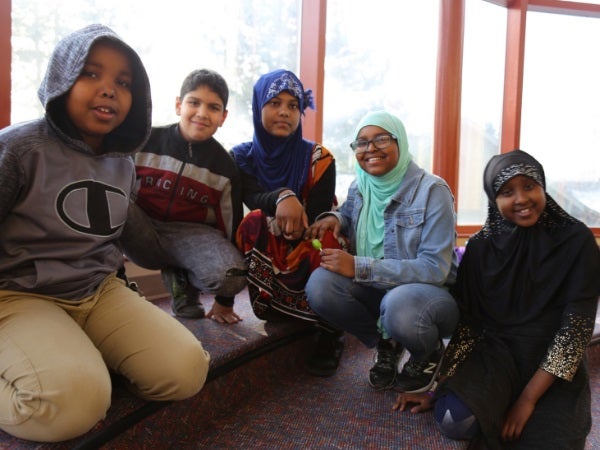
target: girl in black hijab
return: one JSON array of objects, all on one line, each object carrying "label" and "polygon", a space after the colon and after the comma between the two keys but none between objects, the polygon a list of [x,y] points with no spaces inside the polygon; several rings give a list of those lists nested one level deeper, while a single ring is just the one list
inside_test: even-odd
[{"label": "girl in black hijab", "polygon": [[418,404],[410,409],[414,412],[429,409],[435,400],[435,416],[442,432],[452,438],[463,439],[480,435],[488,449],[583,449],[591,425],[590,394],[585,352],[593,332],[600,289],[600,253],[593,234],[584,224],[568,214],[547,194],[543,167],[535,158],[519,149],[492,157],[484,172],[484,188],[489,200],[487,220],[482,229],[469,239],[458,273],[454,291],[461,313],[461,320],[445,354],[438,391],[429,395],[400,394],[393,409],[404,410],[410,402]]}]

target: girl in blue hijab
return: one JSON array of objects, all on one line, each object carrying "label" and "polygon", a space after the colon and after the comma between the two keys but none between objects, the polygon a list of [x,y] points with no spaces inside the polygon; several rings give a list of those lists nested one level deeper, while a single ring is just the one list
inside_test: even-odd
[{"label": "girl in blue hijab", "polygon": [[[267,320],[280,320],[292,317],[316,322],[319,327],[317,350],[309,359],[308,368],[311,373],[322,376],[332,375],[338,366],[342,348],[341,333],[321,321],[307,305],[304,287],[310,273],[319,263],[319,252],[303,239],[305,231],[318,215],[331,209],[335,203],[336,170],[333,155],[321,145],[303,138],[301,120],[306,108],[314,108],[312,92],[306,89],[295,74],[288,70],[278,69],[261,76],[254,86],[252,102],[254,133],[252,140],[235,146],[231,152],[242,174],[244,202],[251,212],[244,218],[237,231],[237,243],[248,264],[248,288],[253,310],[257,317]],[[340,244],[330,233],[323,241],[323,245],[339,248]]]},{"label": "girl in blue hijab", "polygon": [[[233,148],[233,153],[237,163],[243,172],[255,175],[261,187],[267,191],[272,191],[283,186],[289,187],[298,197],[306,181],[314,143],[303,139],[300,117],[308,107],[315,109],[311,90],[305,91],[303,86],[299,79],[290,71],[279,69],[261,76],[254,86],[252,104],[254,135],[252,141],[241,144]],[[266,129],[262,122],[262,111],[264,106],[285,91],[294,98],[299,116],[294,130],[288,135],[273,135]]]}]

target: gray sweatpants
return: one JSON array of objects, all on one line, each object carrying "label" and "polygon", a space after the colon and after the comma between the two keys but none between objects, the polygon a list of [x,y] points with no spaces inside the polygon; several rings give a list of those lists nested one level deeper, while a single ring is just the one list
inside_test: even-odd
[{"label": "gray sweatpants", "polygon": [[[152,219],[134,203],[130,203],[127,220],[121,239],[125,255],[136,264],[146,269],[159,270],[169,267],[186,269],[189,282],[201,292],[226,297],[233,297],[246,286],[246,277],[243,273],[246,269],[246,264],[242,254],[233,243],[218,230],[211,226],[203,224],[183,222],[165,222]],[[231,274],[231,269],[238,274]]]}]

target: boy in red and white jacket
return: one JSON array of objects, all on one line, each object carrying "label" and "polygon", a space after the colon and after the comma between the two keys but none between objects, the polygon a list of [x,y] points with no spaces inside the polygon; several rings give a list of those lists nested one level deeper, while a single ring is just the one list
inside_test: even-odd
[{"label": "boy in red and white jacket", "polygon": [[211,70],[202,69],[191,72],[183,82],[180,95],[176,100],[176,112],[181,120],[177,123],[162,127],[153,127],[151,136],[146,146],[135,155],[137,181],[135,203],[131,204],[122,241],[125,253],[134,263],[149,269],[160,269],[163,281],[173,297],[172,309],[176,316],[186,318],[201,318],[206,314],[199,300],[200,292],[215,294],[215,303],[206,316],[222,323],[235,323],[242,319],[233,311],[234,296],[246,286],[244,258],[232,242],[243,214],[240,176],[231,156],[213,136],[227,117],[228,86],[222,76]]}]

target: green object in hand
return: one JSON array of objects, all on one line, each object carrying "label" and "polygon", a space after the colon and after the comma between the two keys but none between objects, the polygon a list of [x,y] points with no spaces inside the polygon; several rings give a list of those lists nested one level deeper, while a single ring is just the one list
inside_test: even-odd
[{"label": "green object in hand", "polygon": [[322,245],[320,241],[317,239],[313,239],[312,241],[312,245],[314,249],[319,250],[323,249],[322,248]]}]

